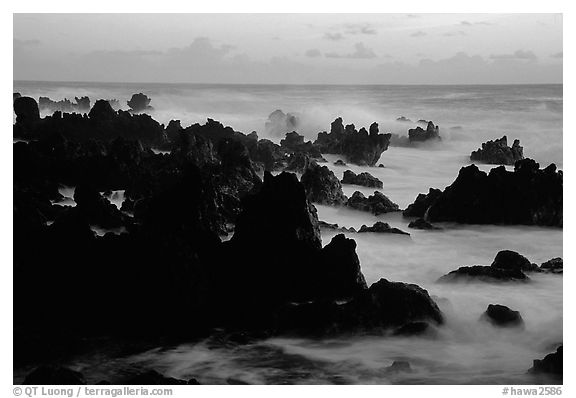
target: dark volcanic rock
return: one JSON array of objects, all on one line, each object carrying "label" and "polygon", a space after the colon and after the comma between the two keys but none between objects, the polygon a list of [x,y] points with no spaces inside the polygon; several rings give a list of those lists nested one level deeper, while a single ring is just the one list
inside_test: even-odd
[{"label": "dark volcanic rock", "polygon": [[424,218],[428,209],[441,195],[442,191],[438,189],[430,188],[429,193],[425,194],[419,193],[413,204],[411,204],[403,211],[403,215],[407,217],[419,217]]},{"label": "dark volcanic rock", "polygon": [[544,272],[557,273],[563,273],[563,259],[559,257],[558,257],[547,261],[541,264],[540,269],[540,270]]},{"label": "dark volcanic rock", "polygon": [[[282,173],[275,177],[266,172],[261,190],[243,199],[243,211],[238,218],[234,235],[230,241],[224,243],[223,260],[215,278],[219,283],[219,288],[214,291],[215,306],[210,313],[218,321],[251,329],[271,327],[277,309],[291,302],[344,298],[351,297],[366,288],[355,251],[356,243],[340,234],[333,238],[330,244],[322,249],[320,232],[315,208],[306,198],[304,187],[293,173]],[[231,297],[242,297],[242,300],[230,300]]]},{"label": "dark volcanic rock", "polygon": [[483,143],[481,148],[471,153],[470,158],[473,161],[478,161],[484,163],[493,164],[514,165],[516,161],[524,159],[523,153],[523,149],[520,145],[520,141],[515,139],[511,148],[507,144],[507,137],[503,136],[502,138]]},{"label": "dark volcanic rock", "polygon": [[319,221],[319,224],[320,228],[323,228],[345,232],[356,232],[355,228],[351,227],[350,228],[342,227],[335,223],[333,224],[328,223],[324,221]]},{"label": "dark volcanic rock", "polygon": [[350,170],[346,170],[343,175],[343,179],[341,181],[342,184],[351,184],[369,187],[376,188],[383,188],[383,183],[378,178],[374,177],[367,172],[363,172],[357,175]]},{"label": "dark volcanic rock", "polygon": [[433,225],[422,218],[413,221],[408,224],[409,228],[425,230],[441,230],[442,228]]},{"label": "dark volcanic rock", "polygon": [[308,334],[322,335],[355,332],[381,333],[386,330],[399,328],[414,322],[423,322],[435,324],[443,324],[443,317],[438,307],[425,290],[416,285],[397,282],[391,282],[381,278],[368,289],[362,291],[351,300],[343,304],[319,302],[295,305],[288,307],[280,316],[280,330],[285,333]]},{"label": "dark volcanic rock", "polygon": [[312,159],[307,155],[302,153],[294,153],[289,156],[287,162],[286,171],[292,171],[300,173],[305,173],[309,169],[317,167],[316,161]]},{"label": "dark volcanic rock", "polygon": [[387,223],[379,221],[370,227],[364,225],[359,229],[358,233],[370,232],[379,233],[389,233],[406,235],[410,235],[410,234],[401,230],[397,228],[392,227]]},{"label": "dark volcanic rock", "polygon": [[438,282],[476,281],[489,282],[504,282],[527,281],[530,279],[521,271],[512,269],[501,269],[489,266],[476,265],[474,266],[464,266],[441,277]]},{"label": "dark volcanic rock", "polygon": [[529,158],[515,162],[515,171],[509,172],[502,166],[493,168],[488,175],[473,165],[463,167],[455,181],[442,192],[432,189],[428,195],[420,194],[414,203],[408,207],[404,213],[407,216],[423,217],[428,221],[449,221],[473,224],[518,224],[529,225],[562,226],[563,180],[563,173],[557,170],[553,164],[544,169],[540,169],[538,164]]},{"label": "dark volcanic rock", "polygon": [[150,111],[154,109],[150,105],[151,99],[146,95],[142,93],[133,94],[131,98],[126,104],[130,107],[130,111],[134,113],[139,113],[145,111]]},{"label": "dark volcanic rock", "polygon": [[82,184],[77,186],[74,193],[74,200],[77,204],[77,208],[87,220],[91,224],[97,225],[104,228],[116,228],[122,226],[124,223],[124,218],[122,213],[102,195],[87,184]]},{"label": "dark volcanic rock", "polygon": [[282,110],[276,110],[270,114],[265,124],[265,129],[268,135],[277,136],[281,136],[287,133],[291,132],[295,130],[299,127],[299,120],[297,116],[289,113],[285,114]]},{"label": "dark volcanic rock", "polygon": [[376,190],[373,195],[366,198],[361,192],[357,191],[346,201],[346,206],[359,210],[373,213],[374,215],[378,215],[390,212],[399,211],[399,207],[383,194]]},{"label": "dark volcanic rock", "polygon": [[536,264],[532,264],[523,256],[514,251],[505,250],[498,252],[491,266],[484,266],[478,265],[467,267],[462,267],[445,275],[438,280],[444,282],[470,279],[468,280],[493,281],[527,281],[529,279],[524,272],[537,272],[539,269]]},{"label": "dark volcanic rock", "polygon": [[52,113],[57,111],[70,113],[71,112],[86,112],[90,110],[91,106],[89,97],[85,96],[79,98],[75,96],[75,102],[72,102],[66,98],[62,100],[58,101],[54,101],[47,97],[39,97],[39,109],[42,111]]},{"label": "dark volcanic rock", "polygon": [[533,361],[533,367],[529,371],[530,373],[539,374],[548,374],[558,376],[562,379],[563,373],[563,345],[557,348],[555,353],[547,354],[543,359],[539,360],[537,359]]},{"label": "dark volcanic rock", "polygon": [[417,142],[422,142],[432,140],[440,140],[441,138],[439,134],[439,127],[434,125],[432,121],[429,121],[425,130],[418,126],[414,129],[409,129],[408,134],[409,141],[412,143]]},{"label": "dark volcanic rock", "polygon": [[341,118],[337,118],[331,125],[331,129],[330,133],[322,132],[318,134],[318,138],[314,143],[317,148],[323,153],[338,154],[344,155],[348,162],[363,166],[374,166],[377,162],[381,155],[388,147],[391,134],[380,134],[378,128],[378,124],[374,123],[369,127],[369,132],[364,128],[357,131],[354,125],[348,125],[344,128]]},{"label": "dark volcanic rock", "polygon": [[307,198],[312,202],[329,205],[340,205],[346,202],[346,198],[343,193],[341,184],[332,171],[325,166],[320,166],[316,164],[308,168],[301,177],[301,181],[306,191]]},{"label": "dark volcanic rock", "polygon": [[320,150],[310,141],[304,141],[304,136],[299,135],[297,132],[293,131],[294,132],[286,133],[285,138],[280,141],[280,146],[285,149],[289,153],[301,153],[306,154],[312,158],[319,159],[323,159]]},{"label": "dark volcanic rock", "polygon": [[532,263],[525,257],[516,252],[508,250],[503,250],[498,252],[491,266],[497,268],[501,269],[518,270],[526,272],[534,271],[538,271],[538,266]]},{"label": "dark volcanic rock", "polygon": [[87,384],[82,374],[67,368],[59,366],[40,366],[27,375],[23,383],[25,385],[83,385]]},{"label": "dark volcanic rock", "polygon": [[30,97],[16,97],[14,101],[13,105],[17,123],[25,125],[37,122],[40,120],[39,108],[36,100]]},{"label": "dark volcanic rock", "polygon": [[329,244],[324,247],[321,252],[321,263],[325,265],[324,282],[331,291],[328,296],[336,297],[346,295],[353,296],[354,294],[367,288],[366,282],[360,268],[360,263],[356,251],[356,242],[352,239],[346,238],[344,234],[338,234],[332,238]]},{"label": "dark volcanic rock", "polygon": [[485,320],[496,326],[503,327],[524,327],[524,322],[519,312],[511,309],[505,306],[497,304],[490,304],[485,312],[480,319]]}]

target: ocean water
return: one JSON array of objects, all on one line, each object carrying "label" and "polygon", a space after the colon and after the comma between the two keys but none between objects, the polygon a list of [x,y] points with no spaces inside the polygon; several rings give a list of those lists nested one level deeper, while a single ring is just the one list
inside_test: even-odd
[{"label": "ocean water", "polygon": [[[369,284],[381,278],[419,284],[437,300],[446,317],[446,324],[438,329],[435,337],[415,337],[411,338],[360,336],[321,340],[279,338],[239,347],[219,347],[209,342],[162,347],[133,356],[114,359],[113,366],[147,366],[173,377],[184,378],[194,377],[205,383],[245,382],[249,383],[476,384],[513,384],[550,382],[525,374],[533,360],[553,351],[563,338],[562,276],[538,274],[527,284],[440,284],[436,282],[440,276],[463,265],[490,264],[499,250],[508,249],[517,251],[539,264],[554,257],[562,257],[562,229],[518,226],[486,226],[440,223],[442,231],[424,231],[407,229],[408,220],[397,214],[377,216],[344,208],[316,205],[320,220],[354,228],[380,220],[411,233],[410,237],[385,234],[345,234],[355,239],[363,272]],[[357,128],[379,122],[380,130],[405,135],[416,123],[397,123],[396,117],[432,120],[439,125],[442,142],[415,148],[390,147],[379,160],[386,167],[333,166],[338,156],[326,155],[327,165],[340,179],[345,169],[369,172],[384,182],[383,193],[404,209],[421,192],[427,192],[430,187],[444,188],[453,181],[461,167],[470,164],[469,154],[487,140],[507,135],[510,143],[516,138],[520,139],[525,156],[533,158],[543,166],[553,163],[562,169],[562,85],[507,86],[244,86],[14,82],[14,91],[34,97],[47,96],[55,100],[83,95],[92,98],[118,98],[125,108],[132,93],[143,92],[152,97],[153,117],[163,123],[179,118],[183,125],[203,122],[210,117],[245,133],[257,131],[260,137],[266,137],[264,126],[267,116],[276,109],[299,114],[303,124],[297,131],[312,140],[319,131],[329,130],[331,121],[341,115],[345,124],[354,123]],[[488,305],[498,303],[519,311],[525,322],[525,329],[497,329],[478,320]],[[94,356],[79,359],[70,365],[86,373],[95,381],[115,372],[109,360]],[[396,360],[409,361],[411,373],[391,373],[385,369]],[[344,191],[349,197],[355,190],[371,195],[373,189],[344,184]],[[324,245],[335,235],[334,231],[322,230]],[[121,197],[118,193],[114,199],[121,205]],[[481,169],[488,171],[492,166],[481,165]],[[267,137],[277,142],[282,137]]]}]

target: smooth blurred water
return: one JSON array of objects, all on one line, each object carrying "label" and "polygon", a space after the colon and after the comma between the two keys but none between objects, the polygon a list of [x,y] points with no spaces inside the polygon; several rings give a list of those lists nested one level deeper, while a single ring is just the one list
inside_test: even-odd
[{"label": "smooth blurred water", "polygon": [[[360,336],[323,340],[279,338],[239,347],[220,347],[205,343],[161,348],[115,361],[113,366],[147,366],[177,378],[197,377],[202,383],[225,383],[231,380],[253,383],[348,383],[511,384],[549,382],[525,374],[533,360],[553,351],[562,340],[562,275],[536,274],[528,284],[436,284],[440,276],[463,265],[490,264],[499,249],[516,250],[536,264],[562,255],[562,229],[534,227],[440,224],[442,231],[411,230],[399,213],[377,216],[349,209],[317,205],[319,220],[355,228],[381,220],[411,233],[410,237],[387,234],[345,234],[356,240],[362,270],[369,284],[381,278],[419,284],[437,300],[447,320],[434,337],[403,338]],[[153,117],[164,123],[176,117],[185,125],[213,118],[246,133],[255,130],[263,138],[266,116],[276,109],[299,113],[303,124],[298,131],[312,140],[320,130],[328,130],[333,119],[342,115],[345,124],[354,123],[358,128],[378,121],[381,130],[405,135],[416,123],[398,123],[395,119],[402,115],[412,119],[430,119],[440,126],[442,142],[418,148],[390,147],[379,160],[386,167],[333,166],[338,156],[326,155],[327,165],[341,179],[344,170],[367,171],[384,182],[383,193],[404,209],[421,192],[427,192],[430,187],[443,188],[452,183],[460,168],[470,163],[468,155],[484,141],[507,134],[510,142],[519,137],[525,154],[545,166],[553,162],[562,168],[562,85],[522,86],[228,86],[198,85],[52,83],[14,82],[14,90],[33,97],[48,96],[55,100],[83,95],[92,98],[118,98],[125,107],[132,93],[141,91],[152,97]],[[498,303],[520,311],[526,326],[524,330],[497,329],[477,320],[488,305]],[[76,363],[75,368],[103,377],[115,370],[102,359],[88,358]],[[385,368],[395,360],[408,360],[413,368],[413,373],[390,374]],[[344,193],[349,196],[357,189],[368,196],[375,190],[344,184]],[[323,243],[327,244],[336,232],[322,230]],[[479,165],[486,172],[493,166]]]}]

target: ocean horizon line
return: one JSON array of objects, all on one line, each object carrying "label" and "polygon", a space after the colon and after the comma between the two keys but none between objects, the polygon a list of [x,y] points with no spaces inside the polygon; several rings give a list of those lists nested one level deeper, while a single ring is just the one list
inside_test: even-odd
[{"label": "ocean horizon line", "polygon": [[522,87],[545,86],[563,86],[563,83],[482,83],[442,84],[418,84],[414,83],[410,84],[377,84],[331,83],[224,83],[220,82],[216,83],[206,82],[202,83],[196,82],[135,82],[113,81],[71,81],[49,80],[27,80],[13,79],[13,84],[39,83],[46,84],[84,84],[95,85],[99,84],[104,85],[170,85],[175,86],[179,85],[194,86],[226,86],[249,87],[257,86],[268,87],[494,87],[511,86]]}]

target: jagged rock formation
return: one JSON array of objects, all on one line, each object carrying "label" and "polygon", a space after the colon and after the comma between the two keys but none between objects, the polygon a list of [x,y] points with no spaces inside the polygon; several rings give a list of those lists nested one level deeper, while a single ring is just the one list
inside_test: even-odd
[{"label": "jagged rock formation", "polygon": [[408,136],[410,143],[421,142],[433,140],[441,140],[439,133],[439,127],[434,125],[433,121],[429,121],[427,124],[426,131],[419,126],[413,129],[409,129]]},{"label": "jagged rock formation", "polygon": [[456,180],[443,191],[431,189],[428,195],[419,194],[415,201],[404,212],[404,216],[422,217],[429,221],[449,221],[474,224],[516,224],[527,225],[562,226],[563,180],[563,172],[557,171],[554,163],[543,169],[539,169],[539,164],[529,158],[516,162],[514,172],[507,171],[503,166],[494,168],[487,174],[473,165],[461,168]]},{"label": "jagged rock formation", "polygon": [[555,273],[559,274],[563,273],[563,259],[559,257],[558,257],[547,261],[541,264],[540,269],[541,272]]},{"label": "jagged rock formation", "polygon": [[293,131],[294,132],[286,133],[285,138],[280,141],[280,146],[285,149],[289,153],[300,153],[305,154],[312,158],[317,159],[323,159],[320,150],[310,141],[304,141],[304,137]]},{"label": "jagged rock formation", "polygon": [[130,108],[130,112],[134,113],[138,113],[146,111],[152,111],[154,108],[150,105],[151,99],[146,95],[142,93],[133,94],[131,98],[127,103]]},{"label": "jagged rock formation", "polygon": [[301,182],[305,189],[308,200],[315,203],[330,205],[340,205],[346,203],[346,198],[343,193],[341,184],[332,171],[325,166],[320,166],[315,164],[306,169],[301,178]]},{"label": "jagged rock formation", "polygon": [[393,202],[379,191],[375,191],[373,195],[365,197],[361,192],[357,191],[347,200],[346,206],[359,210],[370,212],[375,215],[379,215],[385,213],[399,211],[398,205]]},{"label": "jagged rock formation", "polygon": [[397,228],[391,227],[388,223],[377,221],[373,226],[369,227],[365,225],[362,225],[358,232],[359,233],[371,232],[376,233],[388,233],[406,235],[410,236],[410,234]]},{"label": "jagged rock formation", "polygon": [[85,96],[79,98],[75,96],[75,102],[72,102],[66,98],[62,99],[64,100],[55,101],[47,97],[40,96],[38,102],[40,111],[52,113],[57,111],[64,112],[68,113],[75,112],[85,113],[89,111],[91,107],[91,103],[89,97]]},{"label": "jagged rock formation", "polygon": [[530,373],[537,374],[547,374],[559,377],[561,380],[563,376],[563,347],[562,345],[557,348],[556,352],[546,355],[542,360],[536,359],[533,362],[533,367],[529,371]]},{"label": "jagged rock formation", "polygon": [[324,132],[319,133],[317,139],[314,143],[322,153],[339,154],[345,156],[347,161],[362,166],[374,166],[377,162],[381,155],[388,147],[391,134],[380,134],[378,128],[378,124],[374,123],[369,127],[369,132],[363,127],[358,132],[352,124],[344,126],[341,118],[337,118],[331,125],[331,129],[330,133]]},{"label": "jagged rock formation", "polygon": [[433,225],[422,218],[419,218],[409,223],[408,226],[409,228],[425,230],[441,230],[442,228]]},{"label": "jagged rock formation", "polygon": [[[113,110],[108,100],[96,101],[88,115],[56,113],[40,120],[36,101],[22,97],[13,101],[17,117],[14,132],[35,140],[14,143],[14,320],[16,333],[29,332],[34,335],[28,340],[19,334],[14,346],[18,356],[34,358],[55,350],[65,354],[74,349],[68,339],[102,336],[171,337],[202,338],[219,328],[265,337],[293,329],[305,334],[315,333],[315,323],[306,323],[315,308],[329,308],[319,319],[322,331],[362,331],[377,333],[419,322],[441,324],[442,314],[427,292],[417,286],[383,280],[368,288],[361,271],[355,241],[338,234],[323,248],[316,210],[308,199],[306,189],[294,173],[265,174],[261,182],[255,167],[263,159],[274,168],[276,162],[284,162],[286,152],[251,134],[247,136],[213,120],[183,128],[176,120],[165,129],[149,116]],[[375,194],[365,206],[378,213],[398,206]],[[125,190],[124,214],[99,193]],[[54,204],[63,198],[58,189],[62,186],[75,187],[76,207]],[[95,234],[91,227],[96,224],[122,229],[122,233]],[[319,169],[320,177],[337,187],[341,182]],[[236,233],[225,243],[221,238],[233,225]],[[157,154],[151,148],[168,148],[169,153]],[[142,328],[141,319],[147,319],[147,328]],[[29,344],[38,337],[42,344]],[[55,338],[67,343],[56,345]]]},{"label": "jagged rock formation", "polygon": [[524,159],[523,152],[523,147],[520,146],[520,141],[517,139],[514,140],[512,147],[507,146],[507,137],[503,136],[502,138],[483,143],[481,148],[471,153],[470,160],[491,164],[514,165],[516,161]]},{"label": "jagged rock formation", "polygon": [[350,170],[346,170],[343,175],[343,179],[341,181],[342,184],[351,184],[369,187],[374,188],[383,188],[383,183],[377,178],[366,172],[363,172],[357,175]]}]

